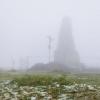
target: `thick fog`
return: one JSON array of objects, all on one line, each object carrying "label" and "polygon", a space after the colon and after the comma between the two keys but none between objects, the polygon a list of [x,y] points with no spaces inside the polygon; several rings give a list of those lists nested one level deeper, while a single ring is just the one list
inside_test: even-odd
[{"label": "thick fog", "polygon": [[0,0],[0,67],[3,68],[10,68],[13,66],[17,67],[15,68],[20,68],[22,65],[27,64],[24,66],[30,66],[38,62],[42,62],[47,63],[48,61],[48,36],[50,36],[53,38],[52,43],[52,58],[51,58],[53,61],[54,52],[57,45],[58,36],[61,26],[62,19],[66,16],[70,17],[72,21],[72,32],[77,50],[80,56],[80,61],[85,64],[89,66],[100,66],[100,61],[99,63],[100,57],[100,5],[100,1],[98,0]]}]

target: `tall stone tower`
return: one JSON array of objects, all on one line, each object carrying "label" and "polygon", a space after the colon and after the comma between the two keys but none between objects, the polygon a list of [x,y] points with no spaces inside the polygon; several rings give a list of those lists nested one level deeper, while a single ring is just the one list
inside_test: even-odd
[{"label": "tall stone tower", "polygon": [[80,66],[80,58],[77,51],[76,50],[74,41],[72,33],[72,26],[71,19],[67,17],[65,17],[62,21],[62,23],[59,35],[58,44],[58,45],[55,52],[54,59],[55,62],[61,64],[68,66],[68,67],[77,68],[77,66]]}]

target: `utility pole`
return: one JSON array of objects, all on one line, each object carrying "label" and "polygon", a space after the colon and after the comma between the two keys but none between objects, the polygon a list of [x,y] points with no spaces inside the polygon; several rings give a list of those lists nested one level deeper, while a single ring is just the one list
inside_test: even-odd
[{"label": "utility pole", "polygon": [[26,56],[26,70],[28,70],[30,63],[30,56]]},{"label": "utility pole", "polygon": [[15,68],[15,61],[13,57],[12,59],[12,70],[16,69]]},{"label": "utility pole", "polygon": [[51,60],[51,50],[52,38],[51,36],[48,36],[49,44],[48,44],[49,56],[49,64]]}]

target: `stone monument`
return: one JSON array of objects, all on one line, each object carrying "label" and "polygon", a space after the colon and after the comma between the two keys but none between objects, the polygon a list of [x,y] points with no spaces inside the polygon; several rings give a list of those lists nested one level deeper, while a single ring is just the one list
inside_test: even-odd
[{"label": "stone monument", "polygon": [[80,58],[75,46],[75,45],[72,33],[72,26],[71,19],[69,17],[65,17],[62,21],[62,23],[59,35],[57,48],[56,49],[54,57],[54,62],[65,65],[72,68],[77,68],[78,67],[79,69],[80,63]]}]

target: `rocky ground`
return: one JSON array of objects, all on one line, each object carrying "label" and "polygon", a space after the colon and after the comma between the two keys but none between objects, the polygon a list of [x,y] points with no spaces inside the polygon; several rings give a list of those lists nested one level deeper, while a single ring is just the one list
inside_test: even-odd
[{"label": "rocky ground", "polygon": [[80,84],[76,84],[76,83],[73,85],[61,85],[57,82],[55,82],[49,85],[45,86],[18,86],[19,85],[15,82],[10,80],[3,80],[1,81],[0,82],[0,100],[100,100],[100,87],[95,85]]}]

